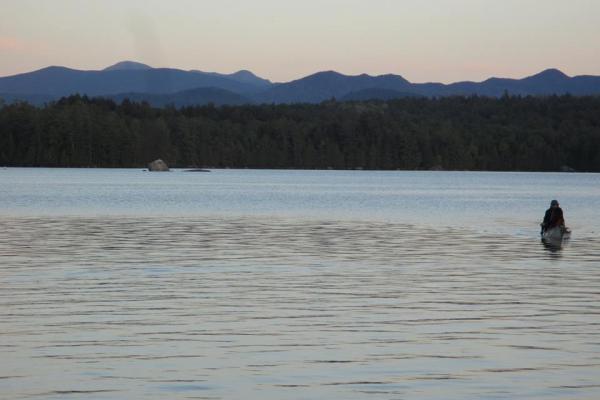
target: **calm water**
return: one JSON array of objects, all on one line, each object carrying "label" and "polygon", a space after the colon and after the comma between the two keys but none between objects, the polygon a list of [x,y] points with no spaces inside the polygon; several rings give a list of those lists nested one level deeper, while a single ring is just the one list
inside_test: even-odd
[{"label": "calm water", "polygon": [[[600,175],[507,173],[217,170],[210,173],[147,173],[137,170],[0,169],[0,399],[405,399],[596,399],[600,397]],[[552,197],[560,200],[573,233],[571,240],[556,247],[540,243],[538,223]]]}]

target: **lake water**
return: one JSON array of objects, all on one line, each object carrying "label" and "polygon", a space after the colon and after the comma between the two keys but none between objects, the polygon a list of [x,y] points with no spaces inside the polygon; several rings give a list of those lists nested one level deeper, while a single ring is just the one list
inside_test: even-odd
[{"label": "lake water", "polygon": [[[210,173],[150,173],[136,170],[0,168],[0,398],[13,399],[501,399],[599,399],[600,390],[600,174],[551,174],[523,173],[216,170]],[[559,198],[573,235],[561,245],[544,245],[539,238],[539,221],[552,198]]]}]

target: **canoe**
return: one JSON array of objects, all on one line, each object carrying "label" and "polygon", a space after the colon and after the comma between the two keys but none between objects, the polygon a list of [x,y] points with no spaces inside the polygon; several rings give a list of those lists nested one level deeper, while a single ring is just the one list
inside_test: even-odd
[{"label": "canoe", "polygon": [[555,227],[545,231],[542,236],[542,239],[555,242],[559,242],[569,237],[570,236],[570,232],[568,229],[559,227]]}]

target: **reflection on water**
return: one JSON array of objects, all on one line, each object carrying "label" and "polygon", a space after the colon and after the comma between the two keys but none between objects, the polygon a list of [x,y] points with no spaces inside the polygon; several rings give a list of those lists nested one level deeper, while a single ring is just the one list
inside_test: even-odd
[{"label": "reflection on water", "polygon": [[563,245],[562,241],[557,243],[543,239],[541,239],[541,243],[545,249],[546,250],[548,251],[550,257],[556,259],[561,257],[561,252]]},{"label": "reflection on water", "polygon": [[535,236],[488,234],[468,230],[438,229],[397,223],[274,218],[52,217],[39,218],[9,217],[0,221],[0,392],[3,398],[184,399],[216,399],[382,398],[460,399],[471,398],[523,399],[530,398],[590,399],[599,397],[600,347],[600,241],[595,237],[573,237],[569,243],[550,252]]},{"label": "reflection on water", "polygon": [[542,238],[541,242],[544,247],[549,253],[551,257],[556,258],[560,258],[563,247],[567,246],[570,240],[570,235],[559,240],[554,239],[554,240]]}]

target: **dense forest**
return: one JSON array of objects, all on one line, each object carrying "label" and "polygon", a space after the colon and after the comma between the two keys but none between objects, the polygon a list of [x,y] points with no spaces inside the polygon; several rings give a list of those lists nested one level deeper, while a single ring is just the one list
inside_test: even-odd
[{"label": "dense forest", "polygon": [[574,97],[570,96],[486,98],[482,97],[410,98],[382,101],[338,102],[333,100],[319,104],[216,106],[154,108],[145,103],[134,103],[126,100],[119,104],[105,99],[71,96],[39,108],[25,103],[0,104],[0,166],[97,167],[143,167],[156,158],[163,158],[169,165],[183,167],[386,169],[513,170],[557,171],[567,166],[579,171],[600,171],[600,97]]}]

